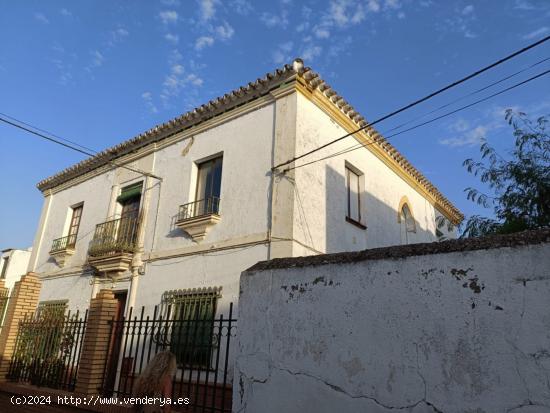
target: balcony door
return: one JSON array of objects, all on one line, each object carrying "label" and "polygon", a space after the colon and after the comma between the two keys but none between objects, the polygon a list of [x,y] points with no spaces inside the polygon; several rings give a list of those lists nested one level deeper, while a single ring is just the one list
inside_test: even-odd
[{"label": "balcony door", "polygon": [[141,198],[142,182],[122,189],[121,195],[119,196],[117,200],[121,206],[121,215],[120,222],[117,233],[117,243],[130,246],[134,244],[137,234],[137,229]]},{"label": "balcony door", "polygon": [[222,157],[220,156],[199,164],[198,167],[197,186],[195,198],[196,200],[194,216],[219,213],[219,203],[221,187],[222,165]]}]

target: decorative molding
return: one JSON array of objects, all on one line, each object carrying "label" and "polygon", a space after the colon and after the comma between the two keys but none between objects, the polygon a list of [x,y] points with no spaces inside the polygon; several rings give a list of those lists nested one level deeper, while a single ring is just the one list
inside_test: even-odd
[{"label": "decorative molding", "polygon": [[98,257],[88,257],[88,264],[96,269],[101,274],[103,274],[112,279],[117,279],[124,273],[129,270],[132,261],[133,255],[132,253],[117,253],[117,254]]},{"label": "decorative molding", "polygon": [[66,248],[66,249],[55,251],[50,251],[49,255],[55,260],[58,266],[63,267],[64,267],[65,264],[68,258],[69,258],[73,255],[75,251],[74,248]]},{"label": "decorative molding", "polygon": [[[298,58],[293,66],[286,65],[242,87],[215,99],[167,122],[156,126],[137,136],[105,150],[66,169],[38,183],[37,187],[45,194],[49,191],[54,193],[72,186],[165,147],[269,104],[274,100],[298,90],[323,110],[349,132],[368,125],[367,121],[344,99],[313,71],[305,67]],[[439,211],[455,224],[461,223],[464,215],[446,198],[383,137],[373,127],[369,127],[355,134],[355,138],[380,159],[391,169],[425,197]],[[116,159],[116,165],[111,164]]]},{"label": "decorative molding", "polygon": [[186,219],[176,222],[175,225],[180,228],[186,232],[192,237],[194,241],[199,242],[205,238],[210,227],[218,223],[221,219],[220,215],[214,214],[208,214],[200,216]]}]

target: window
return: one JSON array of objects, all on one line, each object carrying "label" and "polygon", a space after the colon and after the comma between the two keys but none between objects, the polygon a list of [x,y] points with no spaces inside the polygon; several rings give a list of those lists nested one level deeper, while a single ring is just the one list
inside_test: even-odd
[{"label": "window", "polygon": [[221,189],[222,163],[222,156],[203,162],[198,165],[197,184],[195,198],[195,207],[194,216],[197,216],[209,214],[218,214]]},{"label": "window", "polygon": [[83,209],[83,204],[81,204],[72,208],[72,214],[69,228],[67,244],[67,247],[72,247],[76,244],[77,236],[81,220],[82,213]]},{"label": "window", "polygon": [[5,256],[7,257],[3,257],[2,262],[2,271],[1,269],[0,279],[4,279],[6,277],[9,260],[9,256]]},{"label": "window", "polygon": [[361,222],[362,219],[361,214],[361,180],[362,174],[356,169],[346,165],[345,174],[346,172],[346,186],[347,208],[346,219],[347,221],[357,225],[364,229],[366,228]]},{"label": "window", "polygon": [[216,344],[213,339],[214,320],[216,312],[217,301],[220,296],[221,288],[209,288],[200,290],[179,290],[166,292],[163,296],[163,305],[167,306],[168,313],[172,320],[172,327],[170,341],[170,351],[176,355],[178,365],[206,368],[210,367],[213,350]]},{"label": "window", "polygon": [[404,204],[401,209],[402,221],[404,223],[406,232],[416,232],[416,227],[414,218],[412,214],[408,205]]},{"label": "window", "polygon": [[54,320],[59,321],[64,319],[64,316],[67,309],[68,300],[52,300],[48,301],[43,301],[39,303],[37,310],[38,316],[43,319]]}]

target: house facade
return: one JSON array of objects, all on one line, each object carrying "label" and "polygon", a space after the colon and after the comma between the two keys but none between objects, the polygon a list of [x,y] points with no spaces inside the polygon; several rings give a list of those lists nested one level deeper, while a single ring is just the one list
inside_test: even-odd
[{"label": "house facade", "polygon": [[1,251],[0,260],[0,280],[3,280],[4,286],[10,290],[12,289],[16,281],[18,281],[27,271],[32,248],[25,249],[9,248]]},{"label": "house facade", "polygon": [[[41,304],[84,311],[99,289],[112,289],[120,303],[121,313],[130,307],[144,306],[148,309],[168,303],[190,302],[218,313],[226,313],[230,302],[238,302],[240,273],[256,262],[273,258],[357,250],[398,244],[437,241],[439,236],[454,237],[454,231],[436,225],[439,216],[456,226],[463,215],[389,143],[371,127],[311,155],[281,167],[276,166],[366,125],[366,120],[314,72],[297,61],[210,102],[66,169],[37,184],[44,196],[44,204],[28,268],[42,277]],[[337,156],[328,156],[359,144],[364,146]]]}]

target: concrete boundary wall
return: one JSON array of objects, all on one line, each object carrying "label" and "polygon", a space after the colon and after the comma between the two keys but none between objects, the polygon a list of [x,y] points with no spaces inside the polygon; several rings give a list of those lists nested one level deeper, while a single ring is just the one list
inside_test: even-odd
[{"label": "concrete boundary wall", "polygon": [[384,248],[357,252],[274,260],[259,263],[242,274],[239,319],[239,343],[234,382],[234,412],[388,412],[392,411],[461,413],[508,412],[550,412],[550,229],[503,236]]}]

